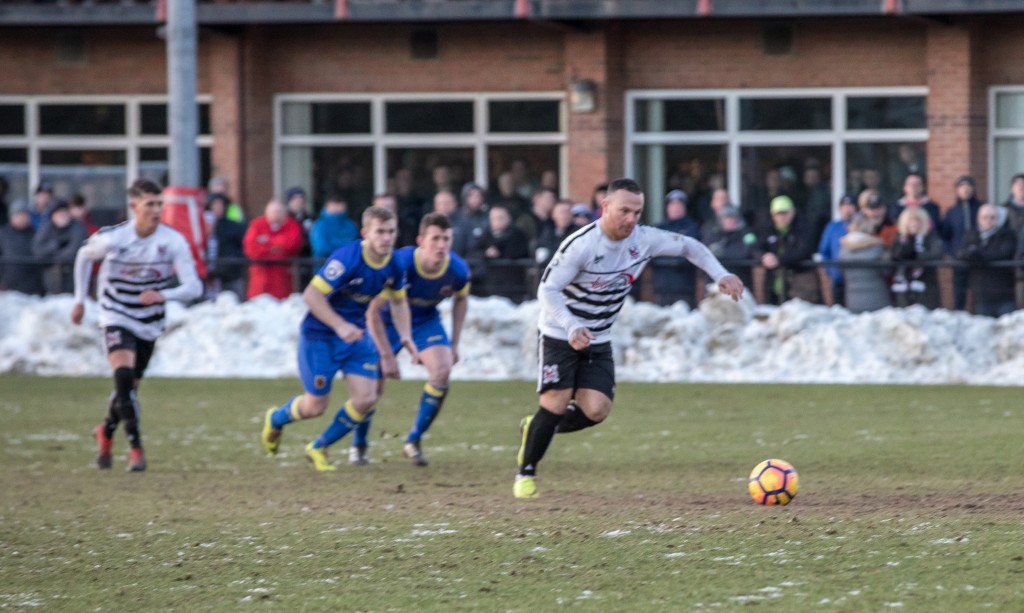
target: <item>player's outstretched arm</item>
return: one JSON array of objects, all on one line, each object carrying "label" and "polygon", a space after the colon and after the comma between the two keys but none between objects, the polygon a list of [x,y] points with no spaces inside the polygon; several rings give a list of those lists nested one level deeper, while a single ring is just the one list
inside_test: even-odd
[{"label": "player's outstretched arm", "polygon": [[468,310],[468,294],[460,292],[453,299],[452,309],[451,313],[452,319],[452,330],[451,341],[452,363],[453,365],[457,363],[459,359],[458,347],[461,337],[462,330]]},{"label": "player's outstretched arm", "polygon": [[381,374],[383,378],[400,379],[400,374],[396,358],[388,340],[386,329],[380,310],[386,301],[383,297],[379,296],[373,299],[368,306],[366,313],[367,328],[376,347],[380,358]]},{"label": "player's outstretched arm", "polygon": [[84,304],[91,281],[94,261],[101,259],[106,255],[108,241],[102,232],[91,237],[77,251],[73,269],[74,287],[74,300],[70,316],[72,324],[79,325],[83,319],[85,310]]},{"label": "player's outstretched arm", "polygon": [[303,292],[303,298],[311,314],[327,326],[334,330],[338,337],[349,343],[360,340],[364,335],[363,330],[342,318],[333,308],[322,290],[310,283]]}]

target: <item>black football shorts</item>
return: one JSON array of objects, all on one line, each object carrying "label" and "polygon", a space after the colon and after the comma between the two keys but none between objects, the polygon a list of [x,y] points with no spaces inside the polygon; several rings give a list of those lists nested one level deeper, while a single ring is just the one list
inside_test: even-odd
[{"label": "black football shorts", "polygon": [[568,342],[541,335],[538,344],[539,361],[538,392],[554,389],[589,389],[599,391],[614,400],[615,387],[615,370],[611,342],[593,344],[581,351],[574,350]]},{"label": "black football shorts", "polygon": [[104,328],[104,341],[108,354],[117,350],[127,350],[132,351],[136,354],[134,373],[135,378],[141,379],[153,354],[155,346],[155,341],[144,340],[137,337],[128,329],[118,326],[109,326]]}]

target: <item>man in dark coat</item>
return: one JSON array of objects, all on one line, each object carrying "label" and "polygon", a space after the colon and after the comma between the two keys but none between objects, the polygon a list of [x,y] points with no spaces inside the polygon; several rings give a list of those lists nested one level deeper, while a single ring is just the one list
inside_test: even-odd
[{"label": "man in dark coat", "polygon": [[[655,299],[658,304],[667,305],[682,301],[686,302],[691,308],[695,306],[696,272],[694,265],[684,258],[668,257],[654,258],[651,264]],[[691,237],[698,241],[702,238],[699,224],[687,214],[688,196],[684,191],[676,189],[669,192],[665,198],[665,220],[656,227],[661,229]]]},{"label": "man in dark coat", "polygon": [[766,271],[765,286],[765,298],[767,302],[778,305],[795,297],[811,303],[821,303],[820,288],[816,267],[805,264],[814,254],[817,241],[804,221],[797,215],[793,201],[787,196],[778,196],[770,202],[771,225],[763,231],[755,254]]},{"label": "man in dark coat", "polygon": [[28,207],[22,203],[14,203],[9,213],[9,224],[0,227],[0,256],[12,259],[3,265],[0,288],[32,295],[40,295],[43,289],[40,267],[32,261],[32,242],[36,231],[31,224],[31,217]]}]

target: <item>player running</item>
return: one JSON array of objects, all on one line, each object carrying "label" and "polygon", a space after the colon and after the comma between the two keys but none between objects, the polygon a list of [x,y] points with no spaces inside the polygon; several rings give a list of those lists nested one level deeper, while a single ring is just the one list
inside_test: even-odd
[{"label": "player running", "polygon": [[[417,247],[409,246],[396,251],[395,258],[406,274],[406,289],[411,312],[413,339],[421,362],[428,370],[428,380],[424,386],[415,420],[403,448],[403,455],[418,466],[427,466],[428,462],[422,451],[421,440],[441,409],[447,393],[451,368],[458,360],[458,345],[467,310],[470,285],[470,272],[466,262],[451,251],[453,232],[449,217],[439,213],[429,213],[420,222]],[[381,351],[381,362],[393,363],[402,345],[389,308],[381,299],[375,299],[367,313],[368,328],[375,338],[387,338],[388,351]],[[368,431],[371,423],[368,418],[355,430],[349,463],[362,465],[367,463]],[[452,335],[449,341],[437,309],[438,303],[449,297],[453,298],[451,327]]]},{"label": "player running", "polygon": [[555,434],[572,432],[593,426],[605,420],[611,411],[615,385],[610,330],[634,282],[652,257],[665,256],[685,257],[715,280],[722,292],[737,301],[742,295],[743,285],[739,278],[727,272],[703,244],[686,236],[637,224],[644,206],[644,196],[639,185],[632,179],[622,178],[611,182],[601,203],[603,216],[564,239],[542,276],[538,296],[541,307],[538,386],[540,405],[538,411],[521,422],[521,444],[517,459],[518,469],[513,490],[515,498],[536,498],[538,494],[535,479],[537,468]]},{"label": "player running", "polygon": [[[75,293],[70,317],[75,326],[82,322],[85,311],[84,301],[88,292],[95,261],[101,260],[97,286],[97,300],[99,304],[99,326],[103,328],[108,360],[112,368],[115,388],[109,400],[107,417],[93,430],[98,445],[97,466],[102,469],[111,469],[113,435],[119,423],[123,422],[130,446],[128,471],[144,471],[147,466],[140,433],[140,408],[137,396],[137,389],[154,351],[156,341],[164,332],[165,302],[169,300],[187,301],[198,297],[203,290],[187,240],[177,230],[161,223],[162,200],[160,187],[151,181],[140,179],[135,181],[128,189],[129,205],[135,219],[102,229],[88,239],[78,250],[74,267]],[[179,283],[175,288],[170,286],[175,275]]]},{"label": "player running", "polygon": [[261,440],[268,453],[277,454],[283,426],[298,420],[314,418],[323,414],[329,403],[333,379],[339,370],[343,373],[350,397],[323,433],[305,447],[305,454],[319,472],[337,469],[327,460],[326,449],[370,416],[380,393],[380,378],[397,376],[397,369],[392,365],[381,369],[379,352],[386,349],[365,334],[365,315],[368,304],[379,294],[389,298],[401,344],[409,348],[415,358],[416,353],[411,339],[408,306],[405,298],[404,273],[392,255],[398,224],[393,213],[379,207],[368,207],[362,215],[362,239],[339,248],[333,252],[303,292],[303,298],[309,309],[301,324],[298,351],[298,366],[305,393],[290,400],[278,408],[266,410]]}]

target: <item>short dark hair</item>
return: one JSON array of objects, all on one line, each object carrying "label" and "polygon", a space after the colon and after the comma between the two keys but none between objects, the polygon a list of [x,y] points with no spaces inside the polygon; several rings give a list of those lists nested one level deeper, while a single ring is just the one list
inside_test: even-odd
[{"label": "short dark hair", "polygon": [[447,215],[442,213],[432,212],[425,215],[422,219],[419,225],[419,233],[424,234],[429,227],[434,226],[439,228],[443,231],[452,228],[451,222]]},{"label": "short dark hair", "polygon": [[161,187],[156,183],[147,179],[138,179],[130,185],[128,192],[129,198],[139,198],[148,195],[158,195],[162,193]]},{"label": "short dark hair", "polygon": [[609,183],[607,193],[609,193],[620,190],[624,190],[636,194],[642,194],[643,192],[639,184],[633,179],[624,177],[615,179]]},{"label": "short dark hair", "polygon": [[1009,183],[1011,186],[1018,180],[1024,180],[1024,173],[1019,173],[1014,175],[1013,176]]}]

